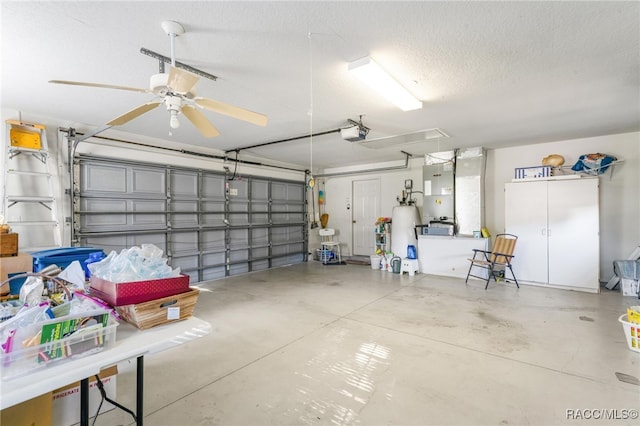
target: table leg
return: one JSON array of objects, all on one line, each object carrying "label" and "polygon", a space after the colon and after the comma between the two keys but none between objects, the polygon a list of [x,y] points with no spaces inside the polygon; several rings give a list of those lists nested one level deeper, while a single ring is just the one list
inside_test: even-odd
[{"label": "table leg", "polygon": [[140,355],[137,359],[136,393],[136,401],[137,425],[142,426],[144,414],[143,409],[143,398],[144,376],[144,357]]},{"label": "table leg", "polygon": [[81,399],[80,404],[80,420],[81,426],[89,426],[89,379],[85,378],[80,381],[80,395]]}]

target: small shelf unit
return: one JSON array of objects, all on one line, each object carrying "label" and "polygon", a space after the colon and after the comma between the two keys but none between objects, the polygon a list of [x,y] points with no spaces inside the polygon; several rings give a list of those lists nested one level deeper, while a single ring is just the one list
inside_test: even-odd
[{"label": "small shelf unit", "polygon": [[374,252],[377,253],[380,251],[385,253],[391,250],[391,223],[382,223],[375,226],[375,243]]}]

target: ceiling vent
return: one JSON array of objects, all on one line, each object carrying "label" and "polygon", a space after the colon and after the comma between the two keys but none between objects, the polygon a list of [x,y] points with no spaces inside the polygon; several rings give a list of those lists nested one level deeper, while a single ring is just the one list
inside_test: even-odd
[{"label": "ceiling vent", "polygon": [[436,128],[433,128],[412,133],[382,138],[374,139],[367,141],[361,142],[360,145],[367,148],[376,149],[395,148],[395,147],[428,141],[432,141],[450,137],[450,136],[440,129]]}]

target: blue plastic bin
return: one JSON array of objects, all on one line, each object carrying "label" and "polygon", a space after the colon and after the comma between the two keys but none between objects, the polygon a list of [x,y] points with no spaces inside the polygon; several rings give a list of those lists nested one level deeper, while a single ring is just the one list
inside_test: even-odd
[{"label": "blue plastic bin", "polygon": [[[26,277],[12,279],[9,281],[10,289],[10,294],[13,295],[19,295],[22,287],[27,277],[25,276]],[[22,275],[26,274],[26,272],[21,272],[17,273],[9,273],[7,278],[11,278],[15,276]]]},{"label": "blue plastic bin", "polygon": [[89,259],[92,253],[101,253],[104,257],[104,250],[90,247],[65,247],[61,248],[47,250],[31,253],[33,260],[33,271],[38,272],[50,265],[56,265],[62,269],[66,268],[68,266],[74,261],[79,261],[85,272],[85,274],[89,274],[85,260]]}]

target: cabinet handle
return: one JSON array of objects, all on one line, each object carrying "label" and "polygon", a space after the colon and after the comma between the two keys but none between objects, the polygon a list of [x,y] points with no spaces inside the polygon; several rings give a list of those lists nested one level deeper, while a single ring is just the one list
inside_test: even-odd
[{"label": "cabinet handle", "polygon": [[541,235],[544,236],[546,235],[546,230],[544,227],[541,231]]}]

